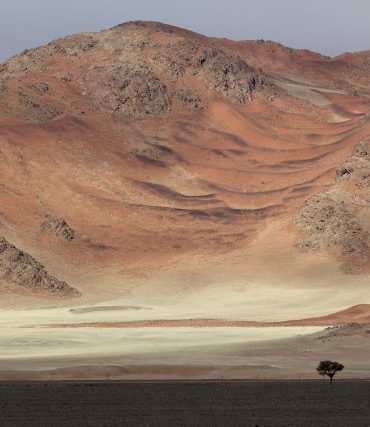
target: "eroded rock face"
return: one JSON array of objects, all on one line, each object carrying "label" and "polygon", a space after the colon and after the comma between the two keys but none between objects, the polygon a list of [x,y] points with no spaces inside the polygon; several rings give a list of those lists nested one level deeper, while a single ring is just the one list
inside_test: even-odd
[{"label": "eroded rock face", "polygon": [[58,218],[50,214],[46,214],[44,222],[40,226],[41,231],[49,230],[55,233],[59,237],[65,240],[70,241],[75,238],[75,232],[72,227],[69,226],[66,221],[62,218]]},{"label": "eroded rock face", "polygon": [[237,103],[244,104],[251,101],[253,92],[257,85],[263,85],[264,81],[262,75],[246,63],[243,59],[236,55],[228,53],[220,49],[212,47],[202,50],[195,59],[194,66],[202,71],[211,88],[222,93],[232,101]]},{"label": "eroded rock face", "polygon": [[48,44],[48,46],[52,48],[54,52],[62,55],[71,56],[77,56],[87,52],[94,48],[98,43],[98,38],[93,35],[89,34],[77,34],[61,39],[57,40]]},{"label": "eroded rock face", "polygon": [[369,139],[364,139],[355,144],[352,150],[352,158],[361,158],[370,161],[370,150]]},{"label": "eroded rock face", "polygon": [[356,212],[363,209],[362,217],[368,216],[370,189],[370,153],[368,140],[362,140],[355,144],[350,155],[345,163],[336,169],[336,183],[331,192],[325,192],[315,196],[308,200],[298,214],[296,218],[297,225],[308,232],[308,237],[297,245],[300,250],[314,250],[333,249],[339,251],[344,257],[343,270],[349,273],[358,271],[370,260],[370,239],[368,230],[364,228]]},{"label": "eroded rock face", "polygon": [[31,95],[23,90],[18,90],[19,102],[20,104],[27,108],[28,119],[32,122],[37,123],[49,122],[61,114],[56,108],[52,106],[45,103],[40,102]]},{"label": "eroded rock face", "polygon": [[[82,79],[81,84],[84,89],[84,94],[108,111],[122,111],[134,114],[145,114],[169,112],[176,96],[183,106],[197,109],[201,107],[200,96],[186,86],[178,91],[174,87],[177,81],[182,80],[186,74],[198,77],[202,85],[222,94],[234,102],[243,104],[251,101],[253,92],[257,86],[263,86],[264,79],[262,74],[251,67],[241,58],[235,54],[211,46],[205,47],[193,40],[182,40],[173,44],[153,47],[145,42],[119,47],[116,41],[113,47],[118,60],[97,65],[89,71],[88,77]],[[146,60],[141,59],[147,49],[157,52]]]},{"label": "eroded rock face", "polygon": [[97,107],[102,110],[124,112],[132,114],[147,114],[167,112],[171,110],[171,100],[165,84],[161,82],[153,72],[144,64],[127,64],[99,66],[91,72],[89,77],[82,83],[86,96],[92,99],[97,103]]},{"label": "eroded rock face", "polygon": [[196,93],[190,90],[182,89],[180,89],[177,94],[178,99],[182,105],[189,109],[200,110],[203,108],[201,99],[200,98]]},{"label": "eroded rock face", "polygon": [[345,255],[354,255],[359,262],[367,261],[369,246],[369,236],[362,228],[354,216],[350,214],[346,207],[344,202],[338,202],[326,194],[321,194],[308,200],[296,219],[297,224],[308,231],[311,235],[308,239],[301,243],[301,248],[312,249],[326,249],[331,248],[338,249]]},{"label": "eroded rock face", "polygon": [[38,262],[31,256],[12,245],[4,238],[0,236],[0,277],[5,279],[30,291],[53,295],[63,297],[75,297],[79,295],[78,291],[71,287],[65,282],[59,280],[48,274],[44,266]]},{"label": "eroded rock face", "polygon": [[370,188],[370,150],[369,141],[365,139],[360,141],[353,146],[352,152],[345,163],[337,168],[336,175],[336,180],[340,181],[344,179],[350,179],[354,181],[357,187]]},{"label": "eroded rock face", "polygon": [[[228,98],[233,102],[243,104],[250,102],[252,98],[253,91],[259,87],[263,87],[267,79],[262,72],[255,69],[250,66],[240,57],[234,53],[215,47],[211,45],[205,46],[201,43],[192,39],[186,39],[175,43],[166,49],[164,53],[158,54],[153,57],[153,61],[163,69],[175,81],[181,79],[186,73],[199,76],[204,85]],[[175,57],[173,54],[174,51],[178,52]]]}]

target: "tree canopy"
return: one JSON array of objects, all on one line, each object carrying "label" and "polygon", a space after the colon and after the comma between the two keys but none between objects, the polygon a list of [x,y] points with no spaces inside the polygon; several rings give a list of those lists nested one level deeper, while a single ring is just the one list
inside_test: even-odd
[{"label": "tree canopy", "polygon": [[333,382],[333,378],[335,374],[339,371],[341,371],[344,369],[344,365],[338,362],[329,360],[325,360],[327,361],[321,361],[316,369],[320,375],[327,375],[330,379],[331,385]]}]

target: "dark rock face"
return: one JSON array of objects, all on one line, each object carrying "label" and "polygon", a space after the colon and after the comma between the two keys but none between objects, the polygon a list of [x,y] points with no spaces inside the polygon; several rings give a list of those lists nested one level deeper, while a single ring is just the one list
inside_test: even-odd
[{"label": "dark rock face", "polygon": [[362,187],[363,188],[369,189],[370,187],[370,167],[365,168],[365,167],[358,171],[356,179],[356,186],[360,188]]},{"label": "dark rock face", "polygon": [[19,99],[19,103],[27,108],[27,116],[30,121],[35,123],[39,123],[48,122],[60,115],[61,113],[52,106],[48,105],[44,103],[41,103],[36,99],[24,91],[19,89],[18,93]]},{"label": "dark rock face", "polygon": [[262,75],[259,75],[257,71],[251,67],[241,58],[234,54],[228,53],[220,49],[210,47],[201,51],[195,60],[194,66],[202,71],[211,88],[222,93],[233,102],[244,104],[251,101],[252,97],[252,93],[258,84],[263,85],[263,80]]},{"label": "dark rock face", "polygon": [[297,217],[297,224],[309,231],[311,235],[307,242],[306,240],[303,246],[315,248],[319,247],[340,249],[343,254],[354,255],[359,258],[366,257],[368,250],[369,236],[361,227],[354,217],[348,211],[344,203],[336,201],[327,194],[322,194],[309,199]]},{"label": "dark rock face", "polygon": [[154,55],[152,59],[153,63],[160,67],[164,71],[165,71],[172,81],[175,82],[179,79],[184,76],[187,69],[190,65],[190,58],[179,57],[175,59],[171,58],[170,54],[168,55],[161,53],[157,53],[159,54]]},{"label": "dark rock face", "polygon": [[352,157],[365,159],[370,161],[370,150],[369,141],[368,139],[366,140],[362,140],[355,144],[352,150]]},{"label": "dark rock face", "polygon": [[49,230],[55,233],[59,237],[65,240],[70,241],[75,238],[75,233],[73,229],[67,223],[63,218],[57,218],[50,214],[46,214],[44,222],[40,226],[41,231]]},{"label": "dark rock face", "polygon": [[92,35],[86,34],[81,34],[79,35],[73,35],[66,38],[57,40],[48,44],[53,49],[55,53],[60,54],[66,56],[77,56],[86,52],[92,49],[96,46],[98,42],[97,38]]},{"label": "dark rock face", "polygon": [[360,141],[354,145],[351,156],[350,160],[350,164],[353,170],[353,175],[355,182],[356,187],[366,190],[366,189],[370,189],[370,152],[369,139],[365,139]]},{"label": "dark rock face", "polygon": [[346,162],[336,169],[336,184],[331,192],[324,192],[313,197],[307,201],[296,217],[296,224],[308,232],[308,237],[297,245],[300,250],[307,250],[333,249],[340,252],[344,257],[343,270],[348,273],[358,272],[370,260],[370,235],[361,224],[360,216],[356,212],[363,208],[362,216],[368,215],[370,182],[370,153],[368,140],[364,139],[358,142],[353,146],[352,151]]},{"label": "dark rock face", "polygon": [[203,108],[201,99],[198,95],[190,90],[182,89],[180,89],[177,94],[178,99],[181,104],[187,108],[191,109],[200,110]]},{"label": "dark rock face", "polygon": [[361,187],[368,187],[370,182],[370,149],[368,140],[361,140],[353,146],[352,153],[344,164],[337,168],[336,175],[336,180],[347,179],[354,179],[356,186]]},{"label": "dark rock face", "polygon": [[86,96],[92,99],[97,103],[97,107],[102,110],[124,112],[132,114],[147,114],[167,112],[171,109],[171,101],[167,91],[167,88],[145,64],[138,65],[123,64],[117,65],[98,66],[94,71],[95,78],[87,78],[82,84]]},{"label": "dark rock face", "polygon": [[350,177],[353,172],[353,166],[350,164],[344,164],[337,168],[336,173],[336,180],[338,181],[342,179],[346,179]]},{"label": "dark rock face", "polygon": [[65,282],[59,280],[48,274],[44,266],[38,262],[31,256],[12,245],[4,238],[0,236],[0,277],[10,281],[28,290],[62,297],[75,297],[79,295],[78,291],[71,287]]},{"label": "dark rock face", "polygon": [[[153,60],[175,80],[181,79],[187,72],[191,75],[198,75],[202,80],[204,85],[208,86],[210,89],[221,93],[233,102],[243,104],[247,103],[251,101],[253,91],[260,87],[264,86],[266,78],[263,73],[251,67],[240,57],[234,53],[215,47],[211,45],[205,46],[201,43],[192,39],[187,39],[176,42],[166,49],[164,54],[154,56]],[[175,57],[172,53],[178,52]]]},{"label": "dark rock face", "polygon": [[[201,109],[201,97],[186,86],[177,91],[174,87],[187,73],[191,75],[198,75],[204,85],[217,92],[221,93],[233,102],[244,104],[251,101],[253,91],[264,84],[262,74],[253,69],[242,59],[236,55],[213,47],[204,48],[199,44],[193,41],[175,43],[168,47],[161,46],[156,49],[157,53],[149,60],[143,61],[139,58],[141,49],[139,45],[126,47],[132,57],[124,61],[110,62],[106,64],[97,65],[81,83],[85,95],[94,101],[99,107],[108,111],[120,111],[132,114],[147,114],[169,112],[173,101],[177,98],[180,104],[188,108]],[[116,55],[120,58],[124,55],[125,49]],[[156,68],[158,68],[163,77],[158,77]]]},{"label": "dark rock face", "polygon": [[49,89],[49,85],[47,83],[43,82],[37,82],[30,85],[29,84],[29,88],[34,90],[37,93],[42,94],[40,95],[47,93]]}]

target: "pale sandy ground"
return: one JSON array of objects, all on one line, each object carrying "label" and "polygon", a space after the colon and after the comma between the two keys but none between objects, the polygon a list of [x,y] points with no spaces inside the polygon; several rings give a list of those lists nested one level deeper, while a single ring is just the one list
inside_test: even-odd
[{"label": "pale sandy ground", "polygon": [[[235,359],[231,353],[225,355],[225,350],[234,346],[293,337],[318,331],[322,327],[242,328],[223,327],[209,328],[137,328],[133,329],[73,328],[56,329],[35,327],[43,324],[58,323],[102,322],[153,319],[189,318],[202,317],[206,314],[215,313],[210,306],[210,312],[205,314],[204,307],[178,304],[174,306],[151,306],[152,310],[111,310],[112,302],[105,305],[109,308],[104,312],[101,305],[93,306],[86,312],[80,314],[71,312],[69,308],[40,309],[36,310],[1,310],[0,315],[0,370],[38,371],[59,368],[70,368],[76,365],[169,365],[229,365],[240,364],[239,356]],[[114,305],[124,307],[124,301],[115,300]]]},{"label": "pale sandy ground", "polygon": [[[120,310],[112,310],[112,301],[104,312],[103,305],[92,306],[78,315],[67,308],[28,310],[2,310],[0,314],[0,378],[45,378],[51,375],[54,379],[73,378],[102,378],[106,375],[119,378],[203,378],[207,377],[280,378],[312,377],[317,361],[324,358],[339,359],[348,366],[347,375],[358,377],[369,375],[368,357],[370,346],[370,335],[319,340],[317,334],[324,326],[304,327],[199,327],[185,328],[180,327],[128,328],[105,328],[101,327],[87,328],[52,328],[36,326],[46,324],[132,321],[150,319],[196,318],[201,312],[203,319],[206,313],[195,304],[184,309],[184,305],[166,306],[151,306],[152,310],[140,310],[124,309],[123,301],[115,300],[115,307],[122,305]],[[275,303],[274,316],[289,318],[288,313],[297,315],[302,310],[302,306],[283,311],[283,297],[269,298],[271,309]],[[244,302],[245,313],[258,318],[258,307],[253,309],[253,301]],[[229,319],[233,312],[227,304]],[[210,307],[209,314],[217,312]],[[25,371],[38,371],[34,375]]]},{"label": "pale sandy ground", "polygon": [[79,378],[100,379],[108,377],[112,379],[175,378],[317,378],[315,368],[320,359],[339,359],[347,368],[341,377],[354,378],[370,378],[370,367],[368,356],[370,349],[370,336],[365,328],[359,335],[335,336],[328,337],[326,332],[318,332],[322,327],[231,328],[159,328],[113,329],[89,328],[46,329],[32,328],[20,329],[9,327],[8,329],[2,328],[0,343],[2,350],[0,361],[1,379],[23,378],[44,379],[62,379]]},{"label": "pale sandy ground", "polygon": [[[226,348],[230,345],[243,344],[289,337],[316,331],[321,328],[309,327],[305,328],[293,327],[281,328],[160,328],[116,329],[88,328],[43,329],[35,328],[31,329],[3,328],[1,332],[0,343],[2,350],[0,366],[3,369],[35,369],[40,370],[49,368],[68,367],[78,364],[100,364],[105,362],[119,364],[152,364],[156,365],[167,364],[204,364],[225,362],[225,358],[219,355],[219,349]],[[210,359],[202,357],[202,352],[197,350],[202,347],[215,348],[215,353]],[[231,358],[227,364],[233,364]]]}]

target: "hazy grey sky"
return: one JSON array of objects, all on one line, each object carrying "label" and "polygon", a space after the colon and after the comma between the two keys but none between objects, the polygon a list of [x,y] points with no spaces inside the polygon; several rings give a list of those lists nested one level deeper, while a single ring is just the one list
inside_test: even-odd
[{"label": "hazy grey sky", "polygon": [[370,49],[370,0],[178,0],[13,0],[0,0],[0,61],[24,49],[40,45],[59,37],[78,32],[104,29],[126,21],[139,19],[160,21],[188,28],[208,35],[240,39],[256,39],[260,38],[278,41],[292,47],[306,48],[328,54],[334,55],[347,51]]}]

